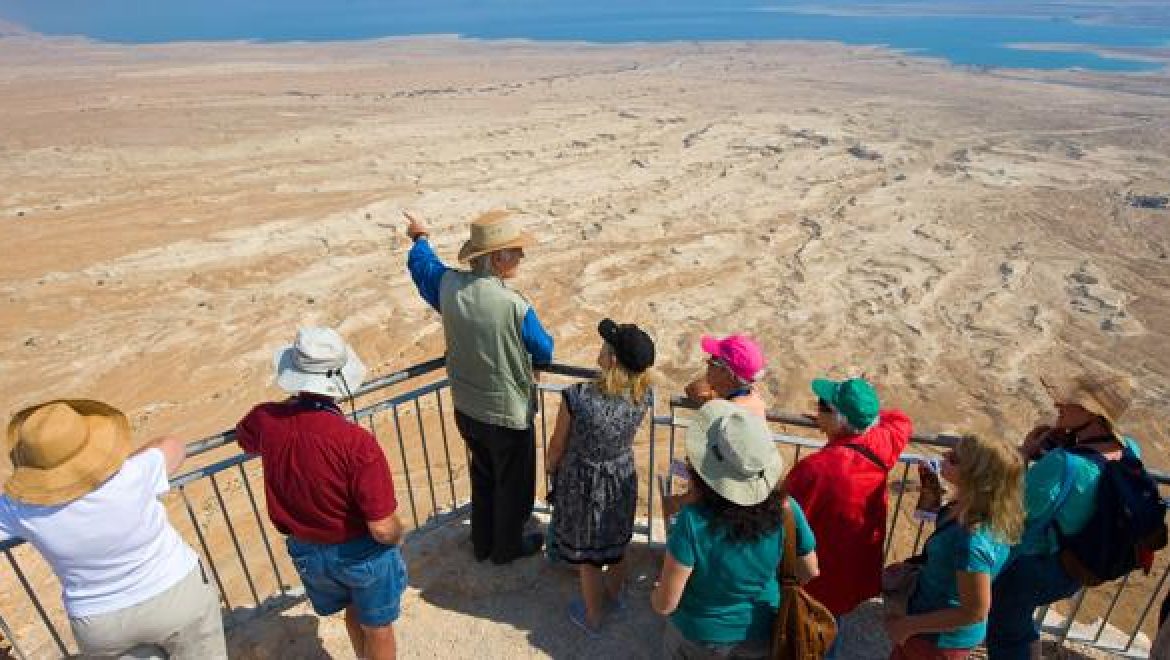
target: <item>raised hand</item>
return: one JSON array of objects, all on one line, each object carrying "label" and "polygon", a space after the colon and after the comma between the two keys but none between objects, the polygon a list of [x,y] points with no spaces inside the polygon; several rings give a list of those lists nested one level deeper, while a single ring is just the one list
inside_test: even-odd
[{"label": "raised hand", "polygon": [[402,210],[403,215],[408,221],[408,225],[406,229],[407,236],[413,241],[421,237],[429,234],[429,230],[424,222],[406,210]]}]

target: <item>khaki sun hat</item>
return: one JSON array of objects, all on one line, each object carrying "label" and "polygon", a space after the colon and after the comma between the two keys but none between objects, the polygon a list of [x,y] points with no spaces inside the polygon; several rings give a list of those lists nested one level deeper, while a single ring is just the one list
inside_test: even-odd
[{"label": "khaki sun hat", "polygon": [[1132,403],[1134,388],[1132,380],[1126,376],[1107,376],[1103,377],[1086,374],[1081,374],[1070,378],[1050,381],[1042,378],[1041,381],[1053,399],[1057,403],[1078,405],[1091,413],[1102,417],[1115,427]]},{"label": "khaki sun hat", "polygon": [[3,488],[9,497],[32,505],[55,506],[70,502],[94,490],[117,472],[131,452],[131,433],[128,421],[122,412],[104,403],[88,400],[55,400],[19,411],[8,424],[5,449],[10,455],[15,470]]},{"label": "khaki sun hat", "polygon": [[466,262],[478,256],[505,249],[526,247],[534,243],[535,239],[530,233],[523,231],[519,221],[509,210],[494,210],[482,214],[473,221],[470,227],[470,238],[463,245],[458,255],[459,261]]},{"label": "khaki sun hat", "polygon": [[686,449],[692,466],[707,485],[724,498],[740,506],[752,506],[765,500],[778,484],[784,465],[765,420],[749,412],[743,407],[725,400],[716,399],[702,406],[686,433]]}]

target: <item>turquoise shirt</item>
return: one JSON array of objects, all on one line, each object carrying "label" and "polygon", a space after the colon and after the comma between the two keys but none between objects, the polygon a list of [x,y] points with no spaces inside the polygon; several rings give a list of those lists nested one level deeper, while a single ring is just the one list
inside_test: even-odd
[{"label": "turquoise shirt", "polygon": [[[1065,461],[1069,461],[1072,467],[1073,485],[1064,504],[1055,515],[1055,520],[1067,536],[1083,529],[1096,509],[1096,489],[1101,476],[1101,469],[1090,459],[1069,453],[1060,448],[1048,452],[1027,470],[1025,488],[1025,507],[1027,514],[1026,530],[1023,540],[1013,551],[1021,555],[1049,555],[1060,551],[1055,530],[1050,527],[1045,533],[1033,528],[1051,516],[1062,486]],[[1124,443],[1140,458],[1140,448],[1133,439],[1126,437]]]},{"label": "turquoise shirt", "polygon": [[[908,612],[911,616],[960,606],[956,572],[985,573],[993,580],[1007,563],[1011,548],[981,525],[972,531],[957,523],[952,523],[938,529],[925,546],[927,560],[920,571],[913,595],[910,600]],[[931,635],[939,648],[958,649],[973,648],[983,641],[986,631],[986,619],[979,622],[960,627],[945,633]]]},{"label": "turquoise shirt", "polygon": [[[784,543],[783,528],[750,543],[731,542],[721,530],[713,529],[703,509],[689,504],[681,510],[669,534],[667,551],[681,564],[692,568],[678,607],[670,619],[687,640],[714,643],[732,643],[748,640],[768,639],[779,602],[780,592],[777,575]],[[815,550],[815,539],[802,510],[794,500],[789,500],[794,515],[797,554],[802,557]]]}]

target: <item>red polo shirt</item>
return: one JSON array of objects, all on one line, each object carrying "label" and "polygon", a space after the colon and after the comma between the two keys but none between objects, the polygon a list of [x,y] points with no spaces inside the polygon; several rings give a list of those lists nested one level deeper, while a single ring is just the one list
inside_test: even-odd
[{"label": "red polo shirt", "polygon": [[807,591],[837,616],[847,614],[862,602],[880,594],[884,542],[888,507],[887,470],[883,470],[861,453],[843,445],[854,444],[866,447],[887,467],[892,468],[910,440],[912,421],[900,410],[882,411],[875,426],[862,435],[833,439],[822,449],[798,462],[789,473],[786,483],[788,492],[800,505],[815,536],[820,575],[805,586]]},{"label": "red polo shirt", "polygon": [[268,513],[275,527],[281,532],[304,541],[326,544],[342,543],[368,534],[367,521],[381,520],[395,512],[397,505],[392,478],[385,455],[372,435],[362,427],[347,420],[334,405],[325,399],[292,399],[284,402],[260,404],[237,424],[237,441],[246,452],[260,454],[263,466]]}]

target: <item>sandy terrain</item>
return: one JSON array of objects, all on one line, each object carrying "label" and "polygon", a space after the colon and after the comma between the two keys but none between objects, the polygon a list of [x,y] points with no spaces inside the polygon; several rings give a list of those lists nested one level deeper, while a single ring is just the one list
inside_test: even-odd
[{"label": "sandy terrain", "polygon": [[4,414],[57,395],[101,397],[127,410],[142,436],[171,430],[193,438],[229,426],[255,401],[276,395],[270,386],[270,351],[303,323],[338,324],[377,374],[441,353],[439,320],[418,299],[406,276],[399,210],[410,207],[431,221],[440,254],[453,259],[473,214],[498,205],[521,211],[540,237],[518,281],[557,338],[559,361],[588,364],[597,350],[593,327],[604,314],[645,324],[659,341],[662,379],[672,388],[700,369],[699,334],[746,331],[761,338],[773,362],[765,384],[779,409],[808,407],[807,379],[859,366],[879,382],[887,402],[905,407],[925,430],[960,427],[1015,438],[1050,409],[1037,377],[1086,367],[1129,373],[1141,386],[1128,429],[1143,441],[1152,462],[1165,468],[1170,374],[1170,211],[1131,209],[1126,194],[1170,194],[1170,103],[1167,77],[1028,73],[978,74],[876,50],[807,44],[590,47],[424,40],[308,45],[196,44],[132,47],[14,37],[0,40],[0,213],[7,239],[0,265],[0,405]]},{"label": "sandy terrain", "polygon": [[194,436],[228,425],[254,401],[271,395],[269,352],[301,323],[339,324],[378,373],[442,351],[438,319],[417,299],[405,273],[399,210],[408,206],[432,221],[439,252],[452,259],[475,212],[502,205],[526,213],[540,237],[517,284],[532,298],[558,342],[558,360],[589,363],[596,344],[592,328],[603,314],[646,323],[658,340],[665,379],[675,384],[697,370],[699,333],[747,331],[761,338],[773,360],[767,383],[779,407],[804,408],[809,377],[860,365],[926,428],[956,426],[1016,435],[1049,407],[1036,377],[1082,365],[1131,373],[1142,387],[1132,428],[1157,454],[1166,441],[1159,414],[1166,406],[1170,213],[1128,208],[1126,192],[1168,193],[1170,100],[1141,92],[1166,78],[1058,75],[1052,83],[1021,75],[979,75],[872,50],[816,45],[724,45],[605,48],[425,40],[306,46],[202,45],[127,47],[13,38],[1,40],[0,211],[8,236],[0,271],[0,403],[6,413],[50,396],[99,396],[127,409],[145,433],[172,430]]}]

